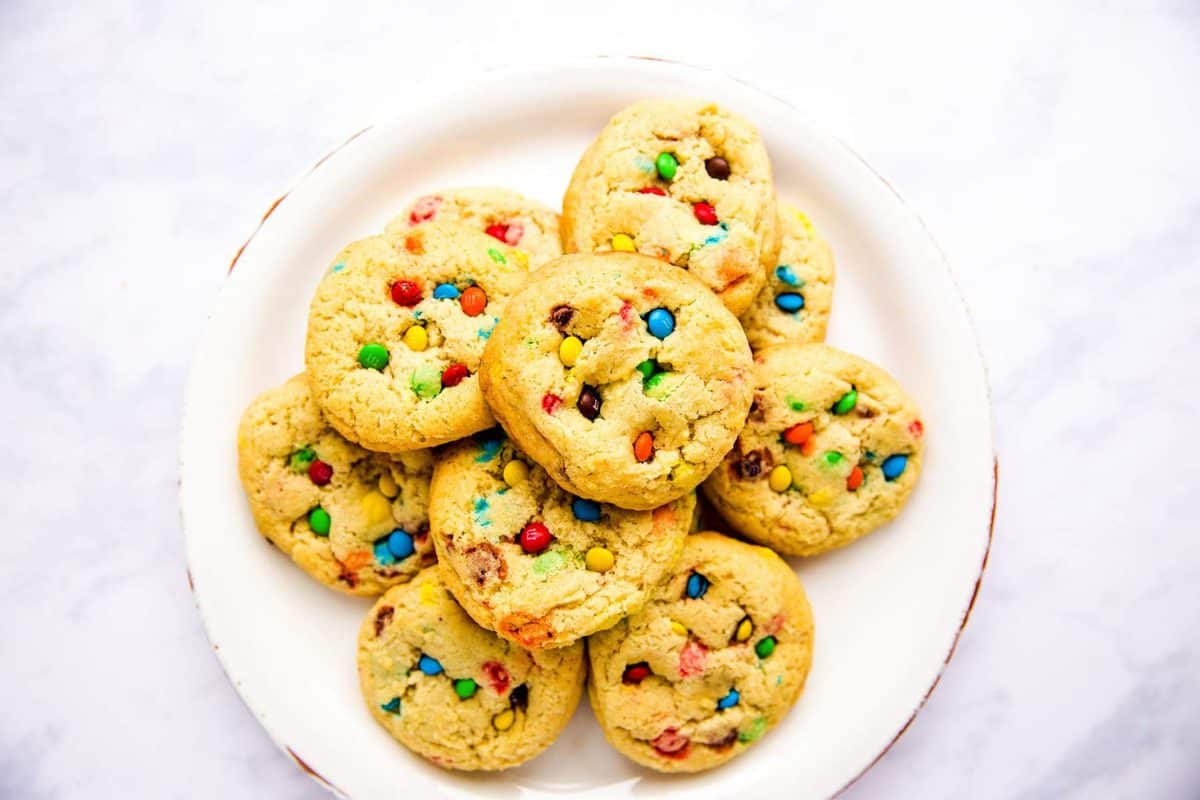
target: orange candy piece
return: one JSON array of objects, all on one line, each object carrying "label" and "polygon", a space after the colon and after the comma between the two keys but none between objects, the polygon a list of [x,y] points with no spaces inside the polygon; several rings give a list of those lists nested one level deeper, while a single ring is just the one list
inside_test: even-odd
[{"label": "orange candy piece", "polygon": [[846,485],[848,491],[854,491],[862,485],[864,476],[862,470],[858,465],[855,465],[847,478]]},{"label": "orange candy piece", "polygon": [[484,291],[478,286],[470,286],[462,292],[460,299],[460,304],[464,313],[469,316],[473,317],[478,315],[483,312],[487,303],[487,297]]},{"label": "orange candy piece", "polygon": [[654,443],[652,433],[644,431],[636,437],[633,447],[635,457],[638,462],[644,463],[650,461],[653,456],[654,450]]},{"label": "orange candy piece", "polygon": [[810,421],[797,424],[790,427],[784,431],[783,436],[784,440],[789,444],[799,446],[804,445],[810,438],[814,431],[813,423]]}]

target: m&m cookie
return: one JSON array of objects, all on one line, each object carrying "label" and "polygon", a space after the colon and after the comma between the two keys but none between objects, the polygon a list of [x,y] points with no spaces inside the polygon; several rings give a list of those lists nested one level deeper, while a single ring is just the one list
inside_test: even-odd
[{"label": "m&m cookie", "polygon": [[317,288],[310,307],[305,359],[312,391],[330,423],[346,437],[370,449],[386,452],[414,450],[448,442],[489,427],[494,422],[480,392],[477,374],[480,358],[506,303],[527,272],[512,248],[481,231],[452,223],[435,222],[355,242],[341,252]]},{"label": "m&m cookie", "polygon": [[631,509],[650,510],[688,493],[718,464],[744,423],[751,399],[750,350],[739,322],[701,282],[682,269],[633,253],[567,255],[535,272],[511,301],[485,351],[479,379],[490,407],[516,444],[571,495]]},{"label": "m&m cookie", "polygon": [[742,753],[784,717],[801,694],[812,660],[813,622],[805,591],[790,567],[776,553],[710,532],[690,535],[675,574],[643,610],[589,639],[589,699],[607,739],[616,749],[638,763],[663,772],[693,772],[715,767]]},{"label": "m&m cookie", "polygon": [[243,413],[238,433],[239,474],[258,530],[314,578],[331,587],[356,595],[375,595],[410,578],[435,559],[428,534],[428,502],[432,459],[429,450],[419,450],[391,456],[369,452],[343,438],[326,423],[302,374],[258,396]]},{"label": "m&m cookie", "polygon": [[702,490],[712,503],[744,536],[791,555],[812,555],[845,545],[879,527],[899,513],[917,482],[926,428],[915,405],[891,376],[875,364],[824,344],[778,345],[756,353],[754,403],[746,426],[722,464],[706,481]]},{"label": "m&m cookie", "polygon": [[535,461],[515,447],[499,430],[492,429],[439,454],[431,494],[431,529],[445,582],[476,622],[525,647],[560,647],[605,628],[642,606],[659,582],[670,573],[690,529],[695,507],[694,492],[647,511],[632,511],[572,495],[558,486]]},{"label": "m&m cookie", "polygon": [[358,641],[358,670],[362,695],[373,717],[389,734],[405,746],[439,766],[463,770],[499,770],[515,766],[545,751],[570,720],[581,697],[585,670],[583,644],[534,653],[515,646],[475,624],[441,583],[436,568],[429,568],[408,584],[392,588],[377,601],[361,625]]},{"label": "m&m cookie", "polygon": [[713,291],[734,314],[745,313],[763,284],[765,270],[775,265],[779,242],[771,168],[765,147],[752,124],[719,105],[696,100],[646,100],[625,108],[612,118],[578,163],[563,201],[562,236],[564,252],[635,251],[686,269]]}]

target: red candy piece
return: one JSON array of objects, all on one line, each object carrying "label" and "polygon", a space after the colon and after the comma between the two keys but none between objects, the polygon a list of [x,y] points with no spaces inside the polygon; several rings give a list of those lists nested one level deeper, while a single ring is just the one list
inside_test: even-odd
[{"label": "red candy piece", "polygon": [[672,758],[681,759],[687,756],[690,741],[687,737],[679,733],[673,728],[668,728],[652,741],[652,745],[659,754]]},{"label": "red candy piece", "polygon": [[622,677],[623,682],[627,684],[637,684],[653,673],[646,662],[640,662],[626,667]]},{"label": "red candy piece", "polygon": [[409,307],[416,305],[422,298],[421,288],[414,282],[407,280],[400,280],[393,283],[390,290],[392,300],[399,305]]},{"label": "red candy piece", "polygon": [[784,440],[789,444],[799,446],[807,442],[813,433],[813,424],[811,421],[794,425],[785,430],[783,436]]},{"label": "red candy piece", "polygon": [[924,429],[922,422],[918,419],[915,419],[908,427],[908,431],[915,437],[919,438],[923,435]]},{"label": "red candy piece", "polygon": [[507,242],[508,229],[508,225],[497,224],[493,224],[486,227],[485,232],[488,235],[503,242]]},{"label": "red candy piece", "polygon": [[563,402],[561,398],[556,395],[547,393],[543,396],[541,404],[544,411],[548,414],[553,414],[562,407]]},{"label": "red candy piece", "polygon": [[431,220],[435,215],[442,202],[442,198],[431,195],[419,198],[414,204],[413,208],[410,214],[410,225],[414,225]]},{"label": "red candy piece", "polygon": [[846,484],[848,491],[856,491],[861,485],[863,481],[863,473],[860,467],[856,465],[853,468],[847,479]]},{"label": "red candy piece", "polygon": [[711,204],[704,202],[699,202],[694,204],[693,208],[694,214],[698,221],[705,225],[716,225],[719,221],[715,210]]},{"label": "red candy piece", "polygon": [[629,330],[634,324],[635,315],[632,304],[628,302],[624,302],[619,312],[619,315],[623,323],[624,329]]},{"label": "red candy piece", "polygon": [[647,194],[651,194],[659,196],[666,196],[666,192],[661,188],[653,186],[648,186],[638,190],[638,193]]},{"label": "red candy piece", "polygon": [[781,612],[773,617],[765,627],[766,632],[772,635],[778,634],[786,621],[786,615]]},{"label": "red candy piece", "polygon": [[708,650],[704,645],[694,640],[689,640],[681,652],[679,666],[679,672],[682,678],[697,674],[703,671],[706,662]]},{"label": "red candy piece", "polygon": [[523,227],[518,221],[505,224],[493,224],[486,227],[485,232],[489,235],[507,244],[514,246],[519,242],[523,235]]},{"label": "red candy piece", "polygon": [[518,539],[523,550],[529,554],[539,553],[546,549],[550,544],[552,537],[547,527],[539,522],[531,522],[525,526],[520,533]]},{"label": "red candy piece", "polygon": [[457,385],[469,375],[469,371],[465,365],[455,363],[447,367],[443,372],[441,380],[443,387],[452,387]]},{"label": "red candy piece", "polygon": [[308,474],[313,483],[319,486],[326,486],[330,481],[333,474],[333,469],[331,465],[318,459],[311,463],[308,470]]},{"label": "red candy piece", "polygon": [[482,668],[488,683],[495,692],[499,695],[504,694],[510,684],[510,677],[504,666],[497,662],[493,661],[483,663]]}]

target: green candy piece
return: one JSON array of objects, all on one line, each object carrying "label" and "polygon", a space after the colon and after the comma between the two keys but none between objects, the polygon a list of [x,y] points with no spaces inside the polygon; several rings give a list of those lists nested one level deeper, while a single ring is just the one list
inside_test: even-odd
[{"label": "green candy piece", "polygon": [[467,678],[454,681],[454,688],[457,695],[464,700],[471,698],[476,693],[478,686],[474,679]]},{"label": "green candy piece", "polygon": [[767,727],[768,721],[766,716],[760,716],[753,721],[748,729],[739,733],[738,738],[740,742],[747,743],[752,742],[761,737]]},{"label": "green candy piece", "polygon": [[827,451],[824,455],[824,460],[830,467],[838,465],[843,460],[843,456],[840,452],[834,451]]},{"label": "green candy piece", "polygon": [[650,379],[657,369],[657,362],[653,359],[647,359],[637,365],[636,369],[642,376],[643,381],[646,381]]},{"label": "green candy piece", "polygon": [[679,385],[682,379],[680,376],[664,372],[658,372],[651,376],[644,384],[644,390],[648,397],[658,400],[666,399]]},{"label": "green candy piece", "polygon": [[551,550],[539,555],[534,561],[532,566],[535,573],[540,576],[545,576],[563,567],[566,560],[564,555],[560,552],[556,550]]},{"label": "green candy piece", "polygon": [[308,518],[308,522],[313,533],[319,536],[328,536],[331,526],[331,518],[328,512],[319,506],[310,511]]},{"label": "green candy piece", "polygon": [[306,473],[314,460],[316,460],[317,455],[314,449],[310,447],[306,447],[293,453],[289,459],[289,467],[293,472],[300,473]]},{"label": "green candy piece", "polygon": [[845,415],[855,408],[858,396],[856,389],[852,389],[841,397],[833,407],[832,412],[836,415]]},{"label": "green candy piece", "polygon": [[772,655],[775,649],[777,640],[772,636],[767,636],[758,642],[755,646],[755,652],[760,659],[764,659]]},{"label": "green candy piece", "polygon": [[486,251],[493,261],[499,264],[506,264],[506,258],[497,248],[490,248]]},{"label": "green candy piece", "polygon": [[390,358],[387,348],[380,344],[376,343],[368,343],[361,348],[358,355],[358,362],[362,367],[381,371],[388,365]]},{"label": "green candy piece", "polygon": [[442,390],[441,372],[430,365],[424,365],[413,371],[411,385],[416,394],[423,399],[431,399],[437,396]]},{"label": "green candy piece", "polygon": [[793,411],[803,411],[805,408],[805,403],[791,395],[787,395],[786,402]]},{"label": "green candy piece", "polygon": [[674,180],[679,162],[673,154],[667,152],[663,152],[657,155],[655,162],[655,166],[660,178],[666,181]]}]

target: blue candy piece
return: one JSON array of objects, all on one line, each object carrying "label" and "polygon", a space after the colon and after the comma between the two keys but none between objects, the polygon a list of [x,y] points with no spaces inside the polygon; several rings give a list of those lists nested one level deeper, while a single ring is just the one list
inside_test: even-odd
[{"label": "blue candy piece", "polygon": [[433,292],[434,299],[455,299],[460,296],[460,292],[454,285],[444,283],[436,286]]},{"label": "blue candy piece", "polygon": [[789,292],[776,295],[775,302],[778,308],[784,312],[793,313],[800,310],[804,307],[805,303],[803,296],[798,293]]},{"label": "blue candy piece", "polygon": [[601,508],[599,503],[581,498],[575,498],[572,503],[572,510],[575,518],[581,521],[592,522],[598,521],[601,516]]},{"label": "blue candy piece", "polygon": [[802,287],[805,281],[796,275],[791,266],[781,264],[776,267],[775,271],[775,275],[777,279],[786,284],[793,287]]},{"label": "blue candy piece", "polygon": [[391,552],[388,546],[388,538],[386,537],[375,542],[373,546],[375,560],[384,567],[395,563],[395,557]]},{"label": "blue candy piece", "polygon": [[702,598],[709,588],[709,583],[708,579],[698,573],[692,573],[687,580],[686,591],[688,597],[692,599],[697,599]]},{"label": "blue candy piece", "polygon": [[490,436],[476,440],[480,448],[480,452],[475,461],[478,463],[486,463],[491,461],[498,455],[504,444],[504,439],[498,436]]},{"label": "blue candy piece", "polygon": [[413,537],[401,529],[396,529],[387,537],[386,542],[387,548],[395,559],[400,560],[404,559],[412,555],[415,549]]},{"label": "blue candy piece", "polygon": [[717,709],[720,710],[731,708],[739,704],[740,700],[740,693],[735,689],[731,688],[727,695],[717,701]]},{"label": "blue candy piece", "polygon": [[893,481],[900,477],[906,469],[908,456],[903,454],[898,454],[887,457],[882,463],[881,468],[884,476],[887,481]]},{"label": "blue candy piece", "polygon": [[427,675],[437,675],[443,673],[443,667],[437,660],[423,653],[420,657],[418,664],[420,671]]},{"label": "blue candy piece", "polygon": [[381,705],[381,709],[389,713],[398,714],[400,713],[401,701],[399,697],[394,697],[386,703]]},{"label": "blue candy piece", "polygon": [[675,327],[675,319],[671,312],[664,308],[656,308],[649,312],[646,317],[647,326],[650,333],[660,340],[664,339],[674,331]]}]

